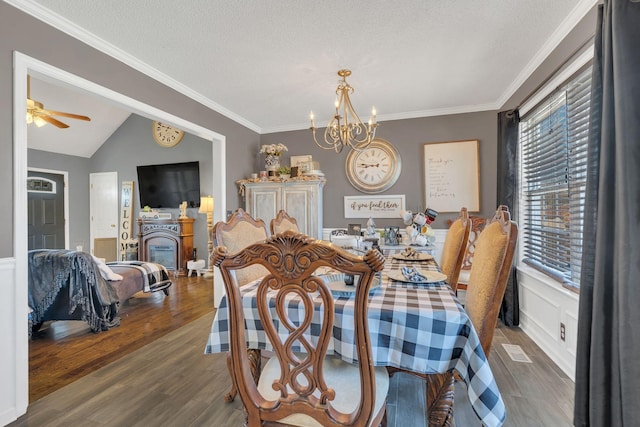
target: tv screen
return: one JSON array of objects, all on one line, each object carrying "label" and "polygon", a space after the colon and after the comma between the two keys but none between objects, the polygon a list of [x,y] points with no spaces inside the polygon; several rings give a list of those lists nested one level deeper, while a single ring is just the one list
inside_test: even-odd
[{"label": "tv screen", "polygon": [[199,161],[191,162],[156,165],[137,166],[138,184],[141,207],[149,206],[151,208],[178,208],[182,202],[186,201],[188,207],[199,207],[200,203]]}]

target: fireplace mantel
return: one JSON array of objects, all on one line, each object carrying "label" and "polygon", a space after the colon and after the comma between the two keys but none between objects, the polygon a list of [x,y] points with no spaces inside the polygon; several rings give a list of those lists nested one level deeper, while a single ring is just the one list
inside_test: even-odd
[{"label": "fireplace mantel", "polygon": [[146,261],[157,262],[160,255],[154,256],[153,251],[161,249],[162,256],[169,256],[166,251],[171,251],[171,257],[167,261],[165,266],[167,269],[174,270],[178,276],[186,276],[187,272],[187,262],[191,259],[193,250],[193,228],[194,218],[179,218],[175,220],[146,219],[141,218],[137,220],[139,229],[138,238],[139,242],[138,253],[139,260]]}]

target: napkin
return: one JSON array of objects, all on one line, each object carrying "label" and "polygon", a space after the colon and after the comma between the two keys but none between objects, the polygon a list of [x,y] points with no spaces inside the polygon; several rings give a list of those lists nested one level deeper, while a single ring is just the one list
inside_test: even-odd
[{"label": "napkin", "polygon": [[408,280],[412,282],[425,282],[429,280],[423,275],[414,267],[402,267],[401,271],[402,271],[403,276]]}]

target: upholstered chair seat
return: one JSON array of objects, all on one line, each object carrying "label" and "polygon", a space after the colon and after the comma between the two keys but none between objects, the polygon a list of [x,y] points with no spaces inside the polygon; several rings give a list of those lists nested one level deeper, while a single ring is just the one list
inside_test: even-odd
[{"label": "upholstered chair seat", "polygon": [[[336,394],[333,404],[334,408],[343,413],[350,413],[355,410],[361,398],[359,366],[347,363],[334,356],[328,356],[323,363],[323,372],[326,382],[335,390]],[[279,379],[281,374],[279,362],[277,357],[272,357],[263,367],[258,386],[258,390],[263,397],[268,400],[277,400],[280,393],[272,388],[273,382]],[[376,393],[375,398],[374,413],[379,413],[387,399],[389,384],[389,376],[385,367],[376,367],[375,372]],[[318,421],[305,414],[293,414],[278,421],[287,425],[306,427],[308,426],[323,427]]]}]

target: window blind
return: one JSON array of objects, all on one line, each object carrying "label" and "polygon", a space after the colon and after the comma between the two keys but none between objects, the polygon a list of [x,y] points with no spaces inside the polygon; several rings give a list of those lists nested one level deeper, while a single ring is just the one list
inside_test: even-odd
[{"label": "window blind", "polygon": [[571,287],[579,287],[585,194],[591,79],[591,66],[571,78],[526,115],[520,122],[520,143],[521,219],[523,231],[523,261]]}]

